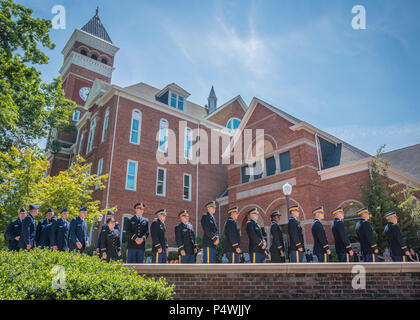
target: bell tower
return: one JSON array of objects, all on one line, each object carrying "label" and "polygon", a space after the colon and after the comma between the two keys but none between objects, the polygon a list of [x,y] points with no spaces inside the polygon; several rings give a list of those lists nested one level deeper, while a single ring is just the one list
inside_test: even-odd
[{"label": "bell tower", "polygon": [[[63,88],[66,98],[73,100],[77,103],[77,108],[75,112],[71,117],[71,123],[77,125],[77,123],[87,111],[84,106],[94,81],[98,79],[107,83],[111,83],[112,73],[114,70],[114,61],[115,55],[119,48],[114,45],[108,33],[102,23],[99,17],[99,9],[97,8],[94,16],[80,29],[75,29],[62,51],[64,59],[63,64],[59,71],[63,81]],[[72,145],[77,142],[77,132],[70,133],[58,132],[53,132],[51,137],[60,143],[61,147],[61,151],[56,155],[46,154],[51,163],[50,174],[54,175],[68,168],[72,152]]]}]

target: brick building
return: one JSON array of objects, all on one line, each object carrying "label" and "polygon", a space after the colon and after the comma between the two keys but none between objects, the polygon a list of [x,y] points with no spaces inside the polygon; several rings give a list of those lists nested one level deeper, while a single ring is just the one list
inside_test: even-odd
[{"label": "brick building", "polygon": [[[96,14],[84,27],[75,30],[62,51],[65,60],[60,70],[66,97],[77,102],[77,110],[70,120],[77,126],[77,133],[53,132],[54,138],[60,142],[62,149],[57,155],[48,154],[51,176],[67,169],[78,153],[92,164],[91,173],[109,174],[106,189],[94,191],[94,198],[101,201],[102,207],[118,206],[117,219],[123,225],[133,212],[133,204],[142,200],[146,205],[145,216],[152,220],[154,212],[163,207],[168,210],[167,225],[169,242],[174,241],[174,227],[178,222],[177,213],[182,209],[189,209],[191,222],[201,235],[199,220],[206,202],[217,199],[219,205],[216,220],[221,228],[226,218],[227,206],[238,205],[240,209],[240,223],[243,231],[246,220],[245,212],[253,206],[259,207],[261,214],[261,224],[269,232],[269,214],[276,209],[281,212],[286,238],[287,214],[285,199],[281,191],[284,183],[289,181],[293,186],[291,201],[299,206],[303,213],[302,222],[305,227],[305,242],[311,247],[312,237],[310,232],[311,210],[321,204],[329,212],[340,204],[345,208],[347,217],[351,217],[355,210],[354,204],[361,206],[359,183],[367,179],[370,155],[256,98],[247,106],[239,95],[218,107],[215,91],[211,88],[207,104],[203,106],[190,101],[188,91],[173,82],[160,89],[141,82],[124,88],[111,83],[115,55],[119,49],[113,42]],[[264,129],[264,144],[262,152],[261,171],[255,174],[245,171],[246,163],[258,163],[252,156],[260,146],[253,139],[248,147],[244,142],[244,129],[252,129],[255,140],[256,129]],[[420,176],[393,166],[389,172],[392,179],[420,187]],[[176,154],[176,163],[164,163],[170,154]],[[232,155],[238,151],[244,160],[237,163]],[[247,248],[246,234],[242,231],[243,249]],[[332,233],[326,227],[328,239],[333,244]],[[331,223],[332,218],[327,212],[326,225]],[[196,153],[197,141],[200,141],[200,152]],[[213,133],[220,135],[214,139]]]}]

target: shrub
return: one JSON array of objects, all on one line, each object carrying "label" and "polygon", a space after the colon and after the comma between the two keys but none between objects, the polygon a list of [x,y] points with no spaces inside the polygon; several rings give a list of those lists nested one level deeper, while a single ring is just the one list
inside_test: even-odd
[{"label": "shrub", "polygon": [[[107,263],[96,256],[91,257],[84,254],[52,251],[47,249],[43,250],[37,248],[31,252],[22,251],[16,252],[0,251],[0,300],[10,299],[17,300],[44,300],[48,299],[69,300],[172,300],[174,285],[169,286],[164,278],[154,279],[147,279],[128,268],[117,262]],[[54,271],[54,266],[60,266],[64,268],[65,272],[64,288],[54,289],[53,283],[60,273]]]}]

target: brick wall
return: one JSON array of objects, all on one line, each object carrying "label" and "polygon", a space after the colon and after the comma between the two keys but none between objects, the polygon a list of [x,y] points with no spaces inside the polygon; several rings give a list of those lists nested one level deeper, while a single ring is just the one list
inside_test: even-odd
[{"label": "brick wall", "polygon": [[352,267],[356,264],[334,263],[328,264],[315,263],[311,264],[267,264],[253,265],[249,264],[231,265],[214,265],[210,267],[206,265],[129,265],[140,274],[144,274],[148,278],[156,278],[163,277],[171,284],[175,284],[175,299],[250,299],[254,300],[275,299],[420,299],[420,263],[380,263],[374,264],[364,263],[358,264],[365,267],[366,273],[366,289],[356,290],[352,288],[352,280],[356,273],[352,275]]}]

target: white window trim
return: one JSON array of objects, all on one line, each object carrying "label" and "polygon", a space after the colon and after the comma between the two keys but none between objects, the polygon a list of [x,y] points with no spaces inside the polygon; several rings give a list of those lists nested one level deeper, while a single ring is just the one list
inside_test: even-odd
[{"label": "white window trim", "polygon": [[[185,106],[186,98],[174,92],[171,92],[169,89],[168,92],[168,106],[175,109],[182,111],[186,110],[185,109]],[[177,95],[176,96],[176,105],[175,107],[171,106],[171,94]],[[179,97],[181,97],[183,100],[183,108],[181,109],[178,108],[179,101]]]},{"label": "white window trim", "polygon": [[[193,201],[191,200],[192,196],[192,175],[190,174],[184,173],[183,176],[182,194],[182,199],[185,201]],[[184,178],[185,176],[189,176],[189,184],[190,182],[189,189],[189,197],[188,199],[184,198],[184,194],[185,182]]]},{"label": "white window trim", "polygon": [[93,148],[93,144],[96,131],[97,119],[96,117],[92,120],[89,131],[88,140],[86,151],[86,155],[87,154],[91,152]]},{"label": "white window trim", "polygon": [[[99,159],[98,163],[97,172],[97,176],[101,176],[103,171],[103,158]],[[99,188],[99,186],[97,185],[95,185],[95,190],[98,190]]]},{"label": "white window trim", "polygon": [[[80,119],[80,112],[79,110],[75,110],[75,112],[73,114],[72,119],[74,122],[78,122]],[[75,115],[77,114],[77,119],[75,119]]]},{"label": "white window trim", "polygon": [[[129,142],[132,144],[136,145],[140,145],[140,140],[142,124],[142,113],[140,110],[136,109],[135,108],[132,112],[132,116],[131,118]],[[132,142],[131,140],[133,129],[133,120],[139,120],[138,132],[137,139],[137,143]],[[136,111],[138,111],[140,115],[138,116],[136,115],[135,117],[134,115]]]},{"label": "white window trim", "polygon": [[[229,122],[236,120],[240,121],[239,122],[240,125],[241,120],[239,118],[233,117],[229,119],[226,124],[226,127],[231,130],[236,130],[237,128],[236,129],[232,128],[229,128]],[[239,125],[238,126],[239,128]]]},{"label": "white window trim", "polygon": [[[127,160],[126,177],[125,189],[131,191],[137,191],[137,185],[138,167],[138,161],[131,160]],[[134,185],[134,189],[127,188],[127,185],[129,173],[129,165],[130,163],[134,163],[135,164],[135,168]]]},{"label": "white window trim", "polygon": [[[167,153],[168,151],[168,145],[169,127],[169,123],[166,119],[162,118],[159,122],[159,134],[158,147],[158,151],[163,153]],[[162,127],[162,122],[166,122],[166,126],[167,125],[164,129],[166,129],[166,142],[163,146],[166,148],[162,149],[161,147],[161,143],[160,145],[161,139],[161,132],[163,128]]]},{"label": "white window trim", "polygon": [[[166,177],[167,172],[166,168],[158,167],[157,166],[156,175],[156,186],[155,195],[158,196],[162,197],[166,197],[166,185],[167,175]],[[164,193],[160,194],[157,192],[158,188],[158,182],[159,170],[163,170],[164,171],[163,186],[163,192]]]},{"label": "white window trim", "polygon": [[[193,140],[192,129],[188,127],[186,127],[184,133],[184,158],[188,160],[192,160],[193,156],[192,155],[192,148]],[[190,136],[191,145],[189,151],[190,151],[186,157],[187,146],[188,147],[187,141],[187,137]],[[190,131],[190,134],[187,134],[188,131]]]},{"label": "white window trim", "polygon": [[105,117],[104,118],[102,134],[101,143],[105,142],[107,134],[108,134],[109,120],[109,108],[108,108],[105,113]]}]

